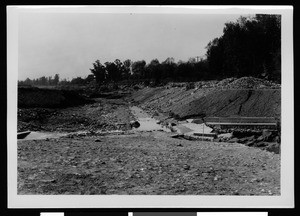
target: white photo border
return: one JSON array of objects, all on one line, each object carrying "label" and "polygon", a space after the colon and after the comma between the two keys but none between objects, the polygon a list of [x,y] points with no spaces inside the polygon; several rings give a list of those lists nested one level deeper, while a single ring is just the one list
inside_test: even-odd
[{"label": "white photo border", "polygon": [[[7,121],[7,152],[8,208],[294,208],[294,203],[294,93],[293,78],[294,74],[293,57],[293,6],[8,6],[7,9]],[[17,91],[18,69],[18,15],[21,13],[130,13],[141,13],[155,14],[159,13],[170,14],[277,14],[282,15],[282,74],[281,109],[282,113],[281,162],[281,196],[210,196],[178,195],[174,196],[164,195],[17,195]]]}]

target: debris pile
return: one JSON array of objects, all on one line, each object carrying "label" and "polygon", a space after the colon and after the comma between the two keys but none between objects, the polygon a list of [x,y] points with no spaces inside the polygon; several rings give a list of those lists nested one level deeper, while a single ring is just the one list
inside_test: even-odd
[{"label": "debris pile", "polygon": [[[252,77],[243,77],[239,78],[231,77],[232,78],[227,78],[220,81],[216,80],[204,81],[192,82],[174,83],[169,83],[166,87],[166,88],[175,87],[185,87],[187,90],[192,89],[206,88],[227,89],[279,89],[281,85],[270,81],[269,80]],[[191,83],[195,84],[191,86]]]},{"label": "debris pile", "polygon": [[278,131],[276,130],[270,130],[266,129],[259,132],[259,131],[248,131],[244,134],[243,132],[238,130],[234,131],[231,133],[227,133],[219,134],[217,139],[213,141],[219,142],[238,143],[243,144],[247,146],[256,147],[279,154],[280,152],[280,136]]},{"label": "debris pile", "polygon": [[244,77],[237,79],[233,80],[227,84],[222,86],[223,88],[232,89],[271,89],[276,89],[280,88],[280,84],[274,83],[270,81],[262,79],[251,77]]}]

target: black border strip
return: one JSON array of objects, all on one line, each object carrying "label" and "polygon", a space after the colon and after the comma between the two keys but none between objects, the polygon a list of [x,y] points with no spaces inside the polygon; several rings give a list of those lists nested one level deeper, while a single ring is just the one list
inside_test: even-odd
[{"label": "black border strip", "polygon": [[[290,215],[288,216],[296,215],[299,191],[299,187],[297,184],[297,180],[299,175],[297,171],[299,162],[298,155],[299,146],[295,145],[295,168],[294,172],[295,176],[295,208],[291,209],[279,208],[236,208],[232,209],[228,208],[178,208],[127,208],[113,209],[109,208],[81,209],[75,209],[61,208],[57,209],[53,208],[49,209],[45,208],[41,209],[25,208],[27,209],[8,209],[7,205],[7,134],[6,126],[7,124],[7,72],[6,41],[7,37],[6,24],[6,6],[15,5],[118,5],[116,4],[123,5],[290,5],[294,6],[294,23],[293,27],[294,31],[294,78],[295,88],[296,90],[299,79],[297,77],[297,51],[299,51],[299,45],[298,38],[300,38],[299,33],[300,20],[297,11],[296,1],[286,0],[287,1],[279,0],[245,1],[244,2],[231,0],[227,1],[218,0],[194,1],[186,0],[181,2],[168,0],[160,1],[142,1],[138,2],[133,0],[121,1],[116,0],[86,1],[63,0],[57,1],[34,0],[30,1],[20,0],[7,0],[1,2],[1,17],[2,29],[1,34],[2,38],[1,42],[2,54],[1,63],[2,69],[0,83],[1,94],[0,107],[0,112],[1,116],[0,120],[1,124],[0,136],[1,140],[0,150],[1,154],[0,161],[1,173],[5,175],[0,178],[1,182],[0,187],[1,200],[0,205],[0,214],[7,216],[16,216],[20,215],[25,216],[38,216],[42,212],[64,212],[66,216],[76,212],[79,213],[81,212],[88,216],[94,213],[99,213],[99,215],[112,216],[116,216],[116,212],[120,213],[120,216],[128,215],[128,212],[264,212],[268,212],[269,216]],[[295,116],[296,120],[298,116],[299,104],[296,99],[297,91],[294,90]],[[295,144],[297,144],[297,138],[295,135]],[[295,133],[297,130],[297,126],[295,123]]]}]

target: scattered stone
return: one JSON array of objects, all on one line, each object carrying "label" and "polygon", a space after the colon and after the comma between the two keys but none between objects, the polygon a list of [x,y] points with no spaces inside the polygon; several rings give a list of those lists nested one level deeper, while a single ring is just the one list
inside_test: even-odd
[{"label": "scattered stone", "polygon": [[254,146],[257,147],[264,147],[268,146],[268,143],[264,142],[257,142],[259,143],[255,143]]},{"label": "scattered stone", "polygon": [[260,142],[264,140],[264,137],[263,136],[259,136],[256,140],[258,142]]},{"label": "scattered stone", "polygon": [[261,142],[260,141],[270,142],[274,140],[275,138],[276,137],[274,132],[267,129],[265,129],[262,131],[262,135],[256,139],[258,140],[257,141]]},{"label": "scattered stone", "polygon": [[247,146],[252,146],[256,143],[255,142],[254,140],[250,141],[249,141],[244,144]]},{"label": "scattered stone", "polygon": [[190,168],[190,166],[186,164],[183,166],[184,170],[189,170]]},{"label": "scattered stone", "polygon": [[207,178],[209,174],[207,172],[203,172],[205,173],[202,173],[202,176],[206,179]]},{"label": "scattered stone", "polygon": [[274,152],[275,154],[279,154],[280,152],[280,143],[270,143],[266,148],[267,151]]},{"label": "scattered stone", "polygon": [[247,142],[248,140],[249,142],[249,138],[247,137],[243,138],[242,138],[238,140],[238,142],[243,144]]},{"label": "scattered stone", "polygon": [[40,180],[41,182],[48,183],[54,183],[57,181],[54,179],[43,179],[45,180]]}]

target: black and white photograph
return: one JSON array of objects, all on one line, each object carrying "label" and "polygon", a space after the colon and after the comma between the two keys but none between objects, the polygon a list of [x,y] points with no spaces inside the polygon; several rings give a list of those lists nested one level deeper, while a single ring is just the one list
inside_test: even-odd
[{"label": "black and white photograph", "polygon": [[212,7],[122,6],[74,7],[18,6],[9,8],[8,20],[12,21],[8,28],[12,36],[8,38],[8,57],[9,83],[14,84],[8,93],[9,107],[8,130],[8,146],[11,185],[9,204],[27,207],[25,199],[33,199],[32,205],[61,206],[64,201],[69,208],[71,203],[66,197],[77,200],[73,205],[83,207],[95,206],[99,207],[150,206],[192,207],[213,206],[217,202],[221,206],[238,206],[238,202],[248,200],[245,206],[293,206],[293,111],[291,94],[293,69],[291,7],[223,8]]}]

